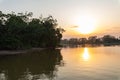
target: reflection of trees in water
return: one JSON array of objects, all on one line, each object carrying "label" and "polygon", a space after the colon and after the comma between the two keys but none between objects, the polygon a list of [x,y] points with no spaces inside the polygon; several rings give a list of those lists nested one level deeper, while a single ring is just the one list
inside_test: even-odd
[{"label": "reflection of trees in water", "polygon": [[8,77],[7,76],[4,71],[1,71],[0,74],[0,80],[7,80]]},{"label": "reflection of trees in water", "polygon": [[31,51],[27,54],[12,55],[10,56],[0,56],[0,69],[1,71],[5,70],[6,75],[7,75],[9,80],[31,80],[44,79],[42,80],[47,79],[51,80],[54,79],[57,75],[58,67],[61,66],[65,65],[64,64],[62,60],[62,56],[59,49],[55,50],[51,50],[35,51]]}]

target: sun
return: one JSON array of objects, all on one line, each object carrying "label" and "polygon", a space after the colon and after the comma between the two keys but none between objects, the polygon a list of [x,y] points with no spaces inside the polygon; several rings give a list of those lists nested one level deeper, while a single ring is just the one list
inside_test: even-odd
[{"label": "sun", "polygon": [[83,34],[87,34],[91,33],[95,30],[96,26],[96,22],[95,18],[91,17],[92,16],[88,16],[84,15],[86,16],[82,16],[77,20],[77,24],[78,28],[77,26],[77,31]]}]

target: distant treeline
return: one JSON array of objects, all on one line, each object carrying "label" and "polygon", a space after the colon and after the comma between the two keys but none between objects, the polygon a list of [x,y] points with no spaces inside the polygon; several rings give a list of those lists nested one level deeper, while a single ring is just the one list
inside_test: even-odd
[{"label": "distant treeline", "polygon": [[0,49],[21,49],[35,47],[50,47],[54,48],[58,46],[62,37],[62,33],[64,32],[64,29],[60,28],[57,27],[57,20],[53,19],[52,15],[45,18],[39,17],[41,18],[34,18],[32,17],[33,13],[32,12],[26,13],[18,13],[16,14],[13,12],[9,14],[5,14],[0,11]]},{"label": "distant treeline", "polygon": [[103,37],[99,38],[96,37],[98,36],[91,36],[88,38],[78,38],[80,39],[76,38],[64,39],[61,41],[61,44],[69,44],[76,45],[89,44],[98,44],[111,45],[116,45],[120,44],[120,37],[118,38],[115,37],[110,35],[104,35]]}]

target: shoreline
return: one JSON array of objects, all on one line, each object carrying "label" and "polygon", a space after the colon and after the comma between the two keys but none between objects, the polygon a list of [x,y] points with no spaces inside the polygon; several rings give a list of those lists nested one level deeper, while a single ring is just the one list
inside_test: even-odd
[{"label": "shoreline", "polygon": [[19,50],[0,50],[0,56],[5,55],[12,55],[23,54],[28,52],[32,50],[33,52],[35,50],[40,51],[46,49],[44,48],[30,48],[32,49]]}]

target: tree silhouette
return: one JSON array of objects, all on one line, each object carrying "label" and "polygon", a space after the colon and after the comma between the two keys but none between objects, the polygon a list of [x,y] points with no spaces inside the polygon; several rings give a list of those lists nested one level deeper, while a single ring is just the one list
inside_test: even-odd
[{"label": "tree silhouette", "polygon": [[29,12],[31,13],[20,13],[16,14],[13,12],[10,14],[3,14],[1,11],[0,13],[0,49],[21,49],[33,47],[50,47],[54,48],[58,46],[62,37],[62,33],[64,32],[64,29],[60,28],[57,27],[58,23],[57,25],[57,20],[55,19],[51,16],[45,17],[47,18],[42,18],[42,17],[38,19],[39,18],[32,18],[33,13]]}]

